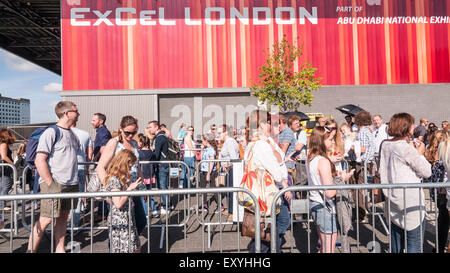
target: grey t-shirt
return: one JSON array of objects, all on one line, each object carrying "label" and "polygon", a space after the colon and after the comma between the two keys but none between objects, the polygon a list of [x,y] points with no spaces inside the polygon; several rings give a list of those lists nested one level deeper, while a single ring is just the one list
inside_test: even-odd
[{"label": "grey t-shirt", "polygon": [[[58,127],[60,134],[60,139],[56,140],[56,133],[53,128],[49,128],[43,132],[39,140],[39,143],[37,149],[37,153],[44,153],[48,154],[47,161],[51,175],[55,181],[63,185],[76,185],[79,183],[78,179],[77,152],[79,148],[79,141],[73,132],[69,129]],[[38,183],[43,183],[44,181],[41,176]],[[52,144],[56,141],[56,143]]]},{"label": "grey t-shirt", "polygon": [[414,138],[419,138],[419,136],[420,136],[424,137],[427,132],[427,130],[425,126],[420,125],[416,127],[414,131]]},{"label": "grey t-shirt", "polygon": [[239,146],[235,139],[233,138],[228,138],[224,143],[222,148],[220,152],[222,159],[229,160],[239,159]]}]

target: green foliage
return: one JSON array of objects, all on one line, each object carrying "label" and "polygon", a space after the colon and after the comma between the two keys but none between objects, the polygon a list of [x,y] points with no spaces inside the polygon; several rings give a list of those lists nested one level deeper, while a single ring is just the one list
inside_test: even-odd
[{"label": "green foliage", "polygon": [[312,91],[322,87],[320,83],[321,78],[315,77],[316,68],[312,67],[311,63],[302,64],[298,72],[294,73],[294,62],[302,57],[303,44],[300,48],[290,44],[285,35],[281,42],[276,41],[272,51],[268,54],[266,64],[260,67],[259,84],[255,84],[250,88],[253,92],[253,96],[257,97],[261,102],[269,105],[277,105],[281,111],[286,111],[290,110],[297,111],[301,105],[307,105],[311,106],[312,101],[314,97]]}]

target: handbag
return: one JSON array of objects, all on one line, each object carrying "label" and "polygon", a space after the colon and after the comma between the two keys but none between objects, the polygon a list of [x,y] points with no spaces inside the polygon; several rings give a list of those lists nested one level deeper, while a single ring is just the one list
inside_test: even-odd
[{"label": "handbag", "polygon": [[[244,211],[244,215],[242,225],[241,235],[246,237],[255,238],[255,214],[250,211],[246,209]],[[262,241],[270,242],[271,237],[270,229],[271,231],[271,225],[270,223],[266,224],[264,218],[261,218],[260,227],[260,236]]]},{"label": "handbag", "polygon": [[217,173],[217,176],[215,178],[215,183],[216,187],[225,187],[226,183],[226,178],[227,172],[225,168],[222,164]]},{"label": "handbag", "polygon": [[[96,171],[91,171],[93,172],[89,172],[89,180],[87,184],[86,189],[87,191],[92,193],[95,192],[102,192],[106,190],[100,180]],[[105,199],[102,197],[95,197],[96,200],[100,200]]]},{"label": "handbag", "polygon": [[[261,213],[261,217],[269,217],[271,213],[271,209],[275,196],[279,193],[279,188],[275,185],[273,177],[267,170],[262,170],[258,168],[253,159],[253,149],[255,145],[252,146],[249,152],[248,163],[244,171],[243,178],[240,184],[242,188],[250,190],[256,197]],[[245,192],[238,192],[238,201],[240,205],[253,212],[255,211],[255,204],[253,199]],[[278,198],[276,202],[276,213],[279,212],[281,204],[281,198]]]}]

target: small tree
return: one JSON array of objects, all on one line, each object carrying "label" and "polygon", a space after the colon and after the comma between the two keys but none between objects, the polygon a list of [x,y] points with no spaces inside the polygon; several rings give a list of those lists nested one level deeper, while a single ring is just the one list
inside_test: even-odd
[{"label": "small tree", "polygon": [[294,62],[302,56],[303,45],[299,48],[289,43],[285,34],[281,42],[276,41],[272,50],[267,57],[266,64],[259,68],[261,72],[259,75],[259,81],[260,85],[254,84],[251,88],[253,95],[258,98],[260,102],[267,103],[270,110],[270,105],[277,105],[281,111],[296,110],[302,105],[307,105],[311,106],[312,101],[314,97],[312,91],[322,87],[320,83],[321,78],[315,77],[316,68],[312,67],[311,63],[302,64],[298,72],[294,73]]}]

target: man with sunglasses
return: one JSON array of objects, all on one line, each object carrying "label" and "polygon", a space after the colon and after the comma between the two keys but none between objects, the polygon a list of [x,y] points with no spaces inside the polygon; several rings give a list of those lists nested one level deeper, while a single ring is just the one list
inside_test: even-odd
[{"label": "man with sunglasses", "polygon": [[[36,169],[40,176],[39,181],[41,193],[58,193],[79,192],[79,187],[77,154],[79,147],[79,142],[76,136],[70,128],[74,124],[78,121],[79,114],[77,107],[73,102],[67,101],[60,101],[55,108],[55,113],[59,119],[56,124],[57,128],[49,128],[44,131],[40,137],[36,153],[36,157],[35,161]],[[70,209],[76,206],[75,199],[42,199],[41,203],[40,218],[36,223],[30,235],[28,247],[28,252],[36,252],[40,242],[48,225],[52,224],[52,219],[54,216],[54,233],[56,249],[56,253],[65,253],[65,247],[64,241],[67,227],[67,222]],[[55,129],[60,130],[58,135]]]}]

